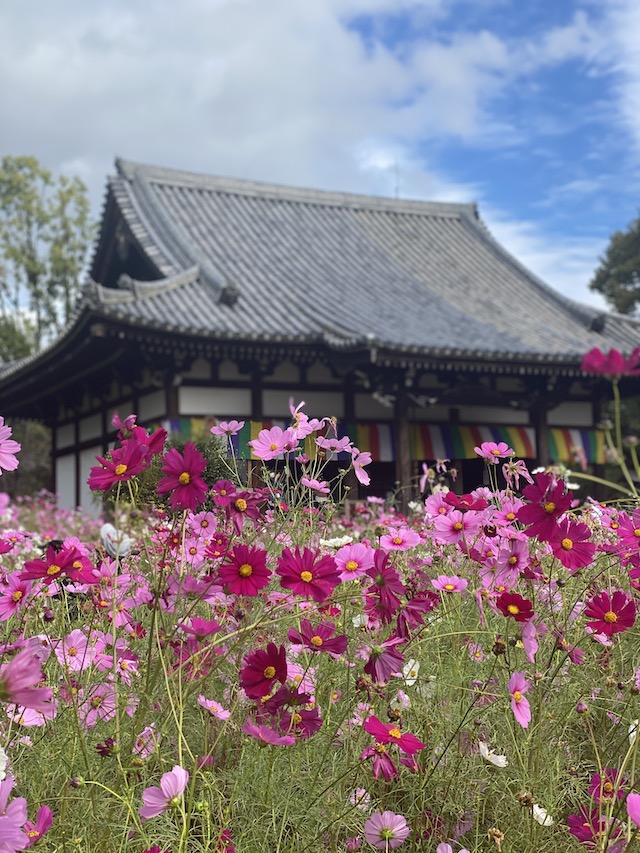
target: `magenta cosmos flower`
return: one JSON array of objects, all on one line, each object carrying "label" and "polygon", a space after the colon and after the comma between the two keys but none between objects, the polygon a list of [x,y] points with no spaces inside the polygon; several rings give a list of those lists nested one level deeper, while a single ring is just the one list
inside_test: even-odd
[{"label": "magenta cosmos flower", "polygon": [[415,735],[407,732],[403,733],[395,723],[386,724],[382,723],[377,717],[371,716],[364,723],[365,730],[374,737],[379,744],[395,743],[402,752],[409,755],[413,755],[424,748],[425,744],[418,739]]},{"label": "magenta cosmos flower", "polygon": [[13,471],[18,467],[19,463],[15,456],[21,449],[21,444],[10,438],[12,434],[12,428],[4,425],[4,418],[0,415],[0,475],[2,475],[2,469],[9,471]]},{"label": "magenta cosmos flower", "polygon": [[228,592],[237,595],[255,597],[259,591],[269,584],[271,573],[266,565],[267,551],[260,549],[238,544],[227,554],[226,561],[218,571],[218,582],[226,587]]},{"label": "magenta cosmos flower", "polygon": [[595,347],[584,355],[581,364],[581,370],[590,373],[602,374],[610,376],[635,375],[640,374],[640,347],[636,347],[627,359],[617,349],[611,349],[607,355],[603,354],[599,347]]},{"label": "magenta cosmos flower", "polygon": [[35,823],[27,820],[23,826],[29,840],[28,848],[32,846],[42,838],[49,830],[53,824],[53,814],[51,810],[48,806],[44,805],[38,810]]},{"label": "magenta cosmos flower", "polygon": [[192,442],[186,442],[183,455],[174,447],[165,454],[162,471],[165,475],[159,482],[157,488],[158,494],[162,495],[170,492],[169,503],[173,509],[186,509],[194,511],[204,501],[207,491],[207,486],[201,476],[207,464],[205,459],[198,451]]},{"label": "magenta cosmos flower", "polygon": [[245,657],[243,669],[240,673],[240,684],[249,698],[258,699],[269,695],[277,682],[284,683],[287,678],[288,669],[285,650],[284,646],[276,647],[275,643],[269,643],[266,650],[260,649],[251,652]]},{"label": "magenta cosmos flower", "polygon": [[109,459],[99,456],[95,457],[100,464],[92,467],[87,482],[91,490],[108,491],[117,483],[129,481],[148,466],[149,458],[149,448],[136,440],[131,439],[123,442],[122,446],[112,451]]},{"label": "magenta cosmos flower", "polygon": [[404,816],[388,811],[381,813],[375,813],[365,822],[364,829],[365,838],[367,842],[378,849],[385,850],[394,849],[400,847],[411,833]]},{"label": "magenta cosmos flower", "polygon": [[593,628],[595,632],[610,637],[615,633],[623,632],[634,625],[636,617],[636,607],[635,602],[620,590],[615,590],[611,596],[605,591],[600,592],[589,601],[583,614],[590,620],[586,623],[588,627]]},{"label": "magenta cosmos flower", "polygon": [[526,622],[535,616],[533,610],[531,601],[522,597],[516,593],[503,592],[496,600],[496,605],[502,614],[506,617],[510,617],[514,619],[518,622]]},{"label": "magenta cosmos flower", "polygon": [[557,525],[557,521],[571,506],[572,498],[570,494],[566,492],[564,481],[556,478],[551,474],[542,471],[535,476],[535,483],[524,488],[523,495],[529,502],[518,510],[516,519],[525,525],[529,525],[526,534],[530,537],[537,536],[539,540],[545,542],[550,540],[554,535]]},{"label": "magenta cosmos flower", "polygon": [[569,571],[574,572],[590,564],[596,549],[595,543],[591,542],[591,530],[586,524],[573,522],[563,518],[558,524],[549,540],[554,555]]},{"label": "magenta cosmos flower", "polygon": [[340,655],[344,653],[347,647],[348,639],[346,635],[335,636],[335,624],[331,622],[319,624],[316,628],[308,619],[301,619],[299,632],[291,627],[288,632],[288,637],[291,643],[305,646],[311,652],[325,652],[335,655]]},{"label": "magenta cosmos flower", "polygon": [[296,545],[295,552],[286,547],[278,561],[277,573],[281,576],[281,586],[286,589],[290,589],[294,595],[298,595],[310,598],[319,603],[325,600],[332,592],[339,582],[340,578],[335,559],[327,555],[319,557],[318,552],[314,552],[305,547],[302,553]]},{"label": "magenta cosmos flower", "polygon": [[514,672],[509,681],[508,686],[509,693],[511,694],[511,707],[515,717],[518,722],[523,728],[527,728],[531,719],[531,715],[530,706],[527,699],[524,697],[524,693],[528,691],[531,685],[526,679],[524,673],[518,672]]},{"label": "magenta cosmos flower", "polygon": [[160,787],[154,786],[145,789],[142,795],[144,806],[139,809],[139,813],[142,819],[146,820],[162,814],[170,807],[177,806],[189,780],[189,773],[177,764],[173,769],[162,776],[160,782]]}]

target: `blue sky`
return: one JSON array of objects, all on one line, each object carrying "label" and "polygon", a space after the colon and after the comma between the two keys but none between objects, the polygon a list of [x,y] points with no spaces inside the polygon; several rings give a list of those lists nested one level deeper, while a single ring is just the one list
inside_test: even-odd
[{"label": "blue sky", "polygon": [[0,154],[35,154],[51,170],[80,174],[89,185],[95,214],[99,215],[106,177],[116,155],[157,165],[311,187],[439,200],[476,201],[487,227],[514,255],[550,284],[573,298],[603,305],[586,287],[613,230],[624,228],[638,213],[640,148],[640,4],[635,0],[264,0],[93,0],[68,0],[54,5],[47,0],[5,0],[0,9]]}]

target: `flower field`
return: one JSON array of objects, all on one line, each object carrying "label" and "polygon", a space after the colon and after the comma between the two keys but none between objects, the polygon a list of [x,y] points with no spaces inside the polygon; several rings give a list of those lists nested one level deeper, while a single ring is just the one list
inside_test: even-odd
[{"label": "flower field", "polygon": [[[21,850],[150,853],[291,853],[393,849],[447,853],[640,850],[640,770],[637,766],[640,678],[637,603],[640,586],[640,509],[633,494],[607,506],[575,495],[556,472],[530,472],[507,445],[482,444],[490,484],[463,495],[429,489],[406,516],[379,499],[344,502],[347,476],[367,483],[369,456],[333,434],[331,421],[308,419],[301,406],[293,407],[289,430],[264,430],[252,448],[265,467],[249,484],[238,476],[230,438],[242,426],[236,422],[218,424],[211,439],[226,473],[210,482],[205,455],[194,445],[167,448],[164,430],[147,433],[132,416],[116,421],[118,446],[85,474],[98,498],[107,494],[109,521],[57,510],[50,495],[0,505],[0,852]],[[20,449],[3,420],[0,424],[0,468],[8,479],[19,463]],[[138,483],[155,464],[158,470],[153,501]],[[333,480],[326,467],[338,452],[349,456]],[[301,439],[314,440],[318,451],[311,458],[300,450]]]}]

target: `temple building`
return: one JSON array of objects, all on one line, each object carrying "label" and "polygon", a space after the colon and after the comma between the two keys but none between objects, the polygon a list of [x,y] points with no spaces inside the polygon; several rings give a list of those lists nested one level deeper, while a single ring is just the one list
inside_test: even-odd
[{"label": "temple building", "polygon": [[531,464],[585,457],[592,466],[603,462],[603,438],[594,428],[599,413],[591,379],[580,372],[581,355],[594,346],[631,351],[640,341],[640,322],[572,302],[537,279],[492,238],[473,205],[423,202],[308,190],[188,173],[117,160],[115,175],[109,178],[101,226],[84,295],[69,328],[41,354],[0,368],[0,412],[6,417],[33,417],[52,427],[55,486],[63,506],[92,506],[86,480],[96,456],[113,446],[112,414],[136,412],[142,425],[162,423],[185,438],[202,435],[216,419],[238,418],[247,421],[238,446],[247,455],[246,441],[262,427],[289,421],[289,399],[305,402],[309,416],[331,416],[361,450],[373,453],[371,489],[377,493],[416,483],[421,463],[447,457],[459,467],[463,485],[476,485],[483,469],[472,448],[485,440],[506,441]]}]

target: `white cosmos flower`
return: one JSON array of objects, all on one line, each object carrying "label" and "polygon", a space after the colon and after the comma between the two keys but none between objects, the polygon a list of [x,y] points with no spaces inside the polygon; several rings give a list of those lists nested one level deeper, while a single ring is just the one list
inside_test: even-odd
[{"label": "white cosmos flower", "polygon": [[552,817],[545,808],[535,803],[532,808],[532,814],[535,821],[542,826],[549,826],[553,825],[554,821]]},{"label": "white cosmos flower", "polygon": [[353,537],[349,535],[345,535],[341,537],[337,537],[329,539],[320,539],[319,544],[324,547],[330,547],[339,548],[344,546],[353,542]]},{"label": "white cosmos flower", "polygon": [[2,747],[0,747],[0,781],[3,781],[6,777],[6,770],[9,763],[9,759],[8,756]]},{"label": "white cosmos flower", "polygon": [[482,741],[479,741],[479,750],[482,757],[484,759],[495,766],[503,768],[509,764],[506,756],[497,754],[489,748],[488,744]]},{"label": "white cosmos flower", "polygon": [[402,672],[405,683],[408,686],[413,686],[416,682],[420,667],[420,662],[414,659],[409,659],[404,666]]}]

